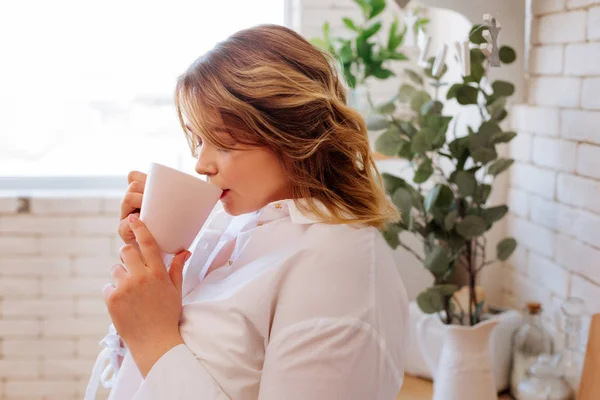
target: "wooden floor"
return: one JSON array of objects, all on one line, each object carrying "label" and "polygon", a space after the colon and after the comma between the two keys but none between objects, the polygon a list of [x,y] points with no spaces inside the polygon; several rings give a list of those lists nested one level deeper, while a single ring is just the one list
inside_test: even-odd
[{"label": "wooden floor", "polygon": [[[403,386],[396,400],[432,400],[433,394],[432,382],[418,378],[410,376],[405,376]],[[512,400],[512,397],[508,395],[501,395],[498,400]]]}]

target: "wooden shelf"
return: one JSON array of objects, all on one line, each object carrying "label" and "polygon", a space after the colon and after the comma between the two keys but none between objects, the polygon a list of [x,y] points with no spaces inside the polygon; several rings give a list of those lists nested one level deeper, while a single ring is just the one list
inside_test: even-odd
[{"label": "wooden shelf", "polygon": [[[403,385],[399,394],[396,400],[431,400],[433,396],[433,387],[432,382],[416,377],[406,375],[404,381]],[[499,400],[512,400],[512,396],[504,394],[499,397]]]}]

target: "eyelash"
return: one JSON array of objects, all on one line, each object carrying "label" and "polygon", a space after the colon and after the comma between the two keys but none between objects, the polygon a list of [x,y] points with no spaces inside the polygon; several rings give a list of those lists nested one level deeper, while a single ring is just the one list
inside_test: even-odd
[{"label": "eyelash", "polygon": [[[219,152],[226,153],[230,151],[229,149],[221,148],[222,147],[217,147],[217,151]],[[196,150],[198,149],[202,146],[203,142],[201,139],[197,138],[198,144],[197,142],[196,149]]]}]

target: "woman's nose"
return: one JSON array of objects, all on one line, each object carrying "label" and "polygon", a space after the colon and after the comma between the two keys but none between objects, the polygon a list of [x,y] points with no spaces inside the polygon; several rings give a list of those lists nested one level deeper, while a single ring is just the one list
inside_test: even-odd
[{"label": "woman's nose", "polygon": [[201,146],[198,152],[198,157],[197,162],[195,168],[196,172],[201,175],[214,176],[218,171],[215,158],[213,152],[205,146]]}]

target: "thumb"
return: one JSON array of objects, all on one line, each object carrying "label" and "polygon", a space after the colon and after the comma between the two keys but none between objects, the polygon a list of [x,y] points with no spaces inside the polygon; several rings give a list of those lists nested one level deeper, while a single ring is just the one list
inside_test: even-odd
[{"label": "thumb", "polygon": [[184,267],[185,263],[191,255],[190,251],[185,250],[177,254],[172,260],[170,264],[169,273],[170,278],[172,282],[175,286],[179,293],[181,293],[182,287],[182,271]]}]

